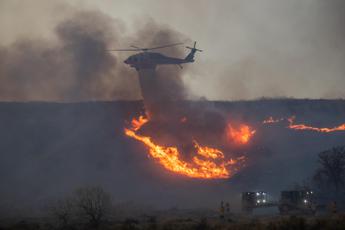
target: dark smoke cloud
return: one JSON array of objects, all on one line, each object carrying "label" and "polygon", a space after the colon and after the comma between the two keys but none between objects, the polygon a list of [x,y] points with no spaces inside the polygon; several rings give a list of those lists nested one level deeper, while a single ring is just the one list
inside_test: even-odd
[{"label": "dark smoke cloud", "polygon": [[[0,80],[1,84],[0,95],[1,100],[11,100],[28,101],[32,100],[49,101],[76,101],[99,100],[116,100],[120,99],[133,100],[142,98],[138,82],[138,73],[124,64],[121,60],[134,53],[112,53],[105,51],[110,48],[120,48],[126,44],[133,44],[143,47],[150,47],[179,42],[184,42],[188,40],[185,36],[166,25],[157,24],[152,18],[143,18],[143,24],[138,26],[138,30],[131,35],[127,35],[125,27],[121,22],[110,17],[99,11],[80,11],[71,14],[69,18],[65,19],[57,24],[54,29],[54,33],[57,38],[57,42],[49,39],[20,39],[8,46],[0,47]],[[178,66],[168,66],[163,68],[157,68],[156,75],[156,84],[151,84],[149,90],[156,92],[156,97],[165,100],[181,100],[186,98],[187,92],[183,84],[182,76],[186,69],[181,70]],[[170,56],[183,58],[187,55],[183,46],[164,49],[157,51]]]},{"label": "dark smoke cloud", "polygon": [[117,26],[118,22],[103,13],[94,11],[78,12],[72,16],[60,22],[55,28],[55,33],[58,41],[20,39],[9,46],[0,48],[0,99],[5,100],[17,100],[21,101],[34,100],[71,101],[92,100],[109,100],[122,98],[131,99],[136,98],[140,95],[136,86],[135,74],[118,61],[115,56],[106,51],[111,47],[116,47],[122,36]]},{"label": "dark smoke cloud", "polygon": [[[328,98],[343,97],[344,71],[343,61],[345,51],[343,42],[345,37],[344,23],[344,0],[317,0],[313,1],[305,0],[278,1],[274,0],[254,0],[249,2],[234,0],[220,0],[216,2],[202,1],[179,1],[172,6],[162,2],[147,0],[144,4],[138,1],[108,1],[100,3],[88,0],[82,2],[73,0],[68,1],[49,1],[37,0],[33,1],[3,0],[0,4],[0,26],[2,32],[0,42],[3,46],[1,50],[1,66],[5,53],[12,53],[8,45],[23,36],[26,40],[40,38],[38,45],[42,45],[42,39],[46,43],[51,43],[52,31],[56,24],[76,13],[75,8],[100,9],[115,18],[121,17],[123,24],[108,17],[112,22],[108,21],[97,26],[109,25],[112,30],[103,31],[107,34],[114,34],[114,42],[106,40],[107,46],[125,48],[129,45],[134,44],[143,46],[176,40],[170,38],[185,38],[174,31],[175,36],[166,36],[164,31],[171,30],[168,26],[160,24],[163,22],[195,39],[205,51],[193,65],[185,65],[188,71],[183,78],[187,88],[199,97],[204,96],[213,100],[250,99],[264,97]],[[140,93],[135,72],[130,70],[130,75],[109,76],[101,78],[99,87],[107,86],[102,95],[90,95],[88,99],[140,99]],[[53,98],[44,98],[42,90],[30,90],[12,83],[11,88],[22,88],[19,93],[24,100],[26,94],[33,95],[40,100],[49,100]],[[14,97],[6,93],[3,99],[10,100]],[[171,83],[165,80],[166,85],[179,84],[180,80]],[[122,61],[129,53],[119,54]],[[142,14],[148,15],[154,19],[142,18]],[[135,31],[129,36],[124,35],[129,31]],[[45,45],[51,49],[55,43]],[[1,85],[11,85],[4,80]],[[175,92],[173,85],[167,89]],[[167,49],[159,52],[174,52]],[[185,56],[185,50],[181,50],[181,55]],[[168,71],[166,67],[157,71]],[[120,30],[125,25],[128,30]],[[121,66],[118,61],[116,69]],[[124,87],[116,86],[123,83]],[[60,96],[53,95],[55,99]],[[89,22],[92,26],[96,23]]]},{"label": "dark smoke cloud", "polygon": [[[155,91],[155,97],[161,100],[182,100],[186,98],[187,92],[182,79],[183,75],[186,71],[188,69],[188,65],[184,65],[183,69],[181,69],[176,65],[174,66],[168,66],[158,67],[155,74],[157,85],[152,87],[159,87],[157,88],[152,88],[152,91]],[[142,27],[135,36],[138,41],[133,41],[146,46],[146,47],[150,47],[159,46],[163,44],[169,44],[181,42],[189,42],[190,40],[187,36],[180,33],[167,25],[163,25],[157,24],[154,20],[149,18],[145,22]],[[177,46],[168,48],[157,51],[168,56],[180,58],[184,58],[187,54],[186,49],[182,46]]]}]

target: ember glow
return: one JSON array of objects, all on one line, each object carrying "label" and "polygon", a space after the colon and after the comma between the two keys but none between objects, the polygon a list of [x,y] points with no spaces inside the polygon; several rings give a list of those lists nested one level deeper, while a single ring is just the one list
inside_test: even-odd
[{"label": "ember glow", "polygon": [[187,118],[186,117],[182,117],[180,120],[181,123],[186,123],[187,122]]},{"label": "ember glow", "polygon": [[236,128],[231,125],[230,122],[227,126],[227,135],[228,139],[232,141],[237,144],[247,144],[255,133],[256,133],[256,130],[253,129],[247,125],[243,124],[240,125]]},{"label": "ember glow", "polygon": [[282,121],[285,119],[283,118],[274,119],[271,115],[270,117],[263,121],[262,123],[265,124],[277,123]]},{"label": "ember glow", "polygon": [[194,141],[194,146],[196,153],[191,162],[188,162],[182,159],[181,155],[177,147],[172,147],[174,146],[167,147],[156,144],[151,137],[137,134],[137,131],[146,123],[150,121],[144,117],[139,117],[139,119],[133,119],[130,128],[125,128],[125,134],[143,143],[149,150],[149,155],[159,163],[166,169],[179,174],[194,178],[213,179],[230,178],[238,169],[238,168],[244,160],[244,157],[240,157],[235,159],[231,159],[225,160],[225,156],[221,150],[214,148],[202,146],[196,141]]}]

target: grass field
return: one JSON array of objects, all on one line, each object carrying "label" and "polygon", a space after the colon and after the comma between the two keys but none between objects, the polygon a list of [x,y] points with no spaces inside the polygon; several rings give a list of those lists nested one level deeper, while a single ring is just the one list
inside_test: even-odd
[{"label": "grass field", "polygon": [[[266,229],[273,230],[279,229],[288,230],[329,230],[340,230],[345,229],[345,214],[338,214],[338,215],[315,217],[291,216],[263,217],[258,218],[250,217],[234,217],[224,220],[219,219],[215,217],[183,218],[156,217],[152,216],[144,218],[128,218],[121,220],[104,222],[98,229],[103,230],[113,229],[134,230],[138,229],[157,230],[177,230],[181,229],[194,230],[205,230],[210,229],[219,230],[223,230],[227,229],[232,230],[262,230]],[[45,229],[49,230],[58,229],[97,229],[84,224],[76,222],[66,226],[62,226],[55,222],[47,219],[37,219],[13,220],[3,220],[0,226],[0,230],[18,230],[16,229],[24,230]]]}]

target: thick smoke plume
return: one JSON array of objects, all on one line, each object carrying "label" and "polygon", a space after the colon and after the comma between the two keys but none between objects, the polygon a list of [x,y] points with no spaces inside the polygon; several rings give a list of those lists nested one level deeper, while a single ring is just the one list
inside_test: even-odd
[{"label": "thick smoke plume", "polygon": [[116,98],[133,98],[138,97],[135,86],[135,75],[106,50],[115,45],[116,47],[122,35],[117,27],[117,21],[100,12],[89,12],[79,12],[57,24],[54,31],[57,38],[57,42],[43,39],[39,40],[25,39],[18,40],[9,46],[0,48],[0,98],[4,100],[31,101],[29,100],[55,101],[110,100]]},{"label": "thick smoke plume", "polygon": [[[155,69],[143,69],[138,71],[138,73],[141,89],[141,93],[144,99],[146,107],[150,110],[151,113],[161,113],[159,112],[170,110],[171,107],[177,107],[173,104],[177,101],[181,101],[187,99],[188,92],[183,83],[183,75],[188,68],[188,65],[184,65],[184,69],[180,69],[177,65],[170,66],[169,64],[165,66],[159,66]],[[148,19],[141,29],[135,35],[134,43],[142,44],[148,47],[158,46],[164,44],[170,44],[183,41],[183,42],[190,41],[186,36],[174,30],[167,26],[159,25],[151,19]],[[173,57],[183,58],[188,54],[182,45],[168,48],[157,51],[165,55]]]},{"label": "thick smoke plume", "polygon": [[[49,1],[37,0],[33,1],[4,0],[0,2],[1,51],[1,66],[4,66],[5,58],[11,51],[14,43],[24,40],[37,43],[37,47],[48,42],[43,48],[53,49],[59,43],[63,42],[53,30],[62,20],[71,19],[76,10],[89,9],[101,9],[96,13],[109,19],[96,26],[105,33],[114,35],[114,40],[105,41],[110,48],[126,48],[130,45],[145,46],[158,44],[164,36],[152,37],[157,33],[154,21],[145,19],[142,15],[148,15],[158,22],[160,32],[169,28],[160,24],[167,24],[196,40],[205,51],[197,60],[197,64],[190,67],[183,80],[188,88],[200,97],[206,97],[213,100],[225,100],[252,99],[264,97],[335,98],[344,97],[344,67],[343,62],[345,50],[344,42],[345,34],[344,28],[345,2],[341,0],[293,0],[289,1],[279,0],[254,0],[249,2],[237,0],[202,1],[197,4],[180,0],[173,4],[148,0],[143,3],[132,1],[106,1],[98,2],[87,0],[82,2],[74,0]],[[102,94],[89,95],[89,100],[140,99],[140,92],[136,77],[135,71],[130,71],[130,76],[118,75],[108,76],[97,85],[106,86]],[[57,100],[62,98],[49,91],[49,97],[44,97],[42,90],[30,89],[31,85],[38,85],[33,80],[26,77],[29,83],[7,84],[6,70],[1,70],[1,84],[21,92],[21,97],[5,91],[3,100],[26,100],[25,94],[29,99],[42,100]],[[118,61],[116,68],[121,67],[120,63],[129,53],[124,53]],[[114,20],[100,12],[106,12],[114,18],[123,20]],[[90,27],[94,27],[96,22],[89,20]],[[103,31],[104,25],[110,26],[110,30]],[[15,66],[22,63],[11,62]],[[168,41],[166,36],[163,40]],[[176,38],[178,33],[174,32]]]},{"label": "thick smoke plume", "polygon": [[[144,18],[143,22],[133,34],[128,35],[124,24],[99,11],[79,11],[72,14],[55,25],[53,33],[56,39],[36,38],[32,39],[24,38],[18,39],[9,45],[0,47],[0,99],[10,101],[76,101],[125,99],[126,100],[141,99],[141,92],[139,88],[137,72],[127,66],[122,62],[125,57],[134,53],[111,53],[106,50],[119,48],[133,44],[143,47],[159,46],[165,44],[187,41],[186,37],[165,25],[158,24],[149,18]],[[148,90],[159,92],[157,96],[162,99],[183,100],[187,94],[183,85],[182,74],[184,70],[180,70],[178,66],[157,69],[157,85],[152,84]],[[164,54],[184,58],[186,53],[183,47],[173,47],[162,51]]]}]

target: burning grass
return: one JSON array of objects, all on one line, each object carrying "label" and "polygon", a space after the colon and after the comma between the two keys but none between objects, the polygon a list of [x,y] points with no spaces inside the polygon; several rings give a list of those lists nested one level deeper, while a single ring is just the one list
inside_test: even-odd
[{"label": "burning grass", "polygon": [[[148,149],[149,156],[169,171],[192,178],[211,179],[221,179],[230,178],[240,169],[244,166],[245,156],[229,158],[223,154],[222,147],[214,147],[202,145],[193,136],[192,155],[188,160],[183,157],[183,150],[174,144],[160,144],[152,135],[142,134],[139,132],[143,126],[151,122],[149,118],[145,116],[141,116],[138,118],[133,118],[130,123],[129,127],[125,128],[126,135],[139,141],[145,145]],[[224,133],[226,137],[226,141],[232,146],[238,147],[247,145],[256,133],[257,131],[247,124],[228,122],[225,124]],[[273,118],[272,116],[261,122],[264,125],[271,125],[276,123],[287,122],[287,128],[300,131],[311,131],[325,133],[329,133],[337,131],[345,131],[345,123],[333,128],[320,128],[311,126],[304,124],[295,124],[295,116],[287,118]],[[187,125],[190,120],[183,116],[177,123]]]},{"label": "burning grass", "polygon": [[261,123],[266,125],[270,124],[279,123],[287,120],[288,124],[287,128],[294,130],[305,131],[311,131],[325,133],[329,133],[339,131],[345,131],[345,123],[341,124],[338,126],[332,128],[322,127],[315,127],[310,125],[302,124],[304,123],[298,124],[295,123],[296,118],[297,117],[293,116],[286,118],[276,118],[276,119],[271,116],[270,116]]},{"label": "burning grass", "polygon": [[229,140],[237,144],[247,144],[254,135],[256,132],[257,131],[253,129],[249,126],[244,124],[240,124],[238,128],[232,127],[234,126],[229,123],[227,126],[227,135]]},{"label": "burning grass", "polygon": [[156,143],[152,139],[152,137],[138,134],[138,132],[144,124],[148,123],[149,119],[141,115],[138,119],[134,118],[131,122],[131,127],[125,129],[125,134],[145,144],[149,151],[149,156],[154,159],[166,169],[173,172],[193,178],[212,179],[222,179],[231,177],[241,166],[241,164],[245,159],[243,156],[235,158],[225,159],[223,152],[219,149],[201,145],[194,139],[194,145],[195,155],[193,156],[191,161],[187,161],[182,158],[179,149],[175,146],[170,146],[166,147]]}]

